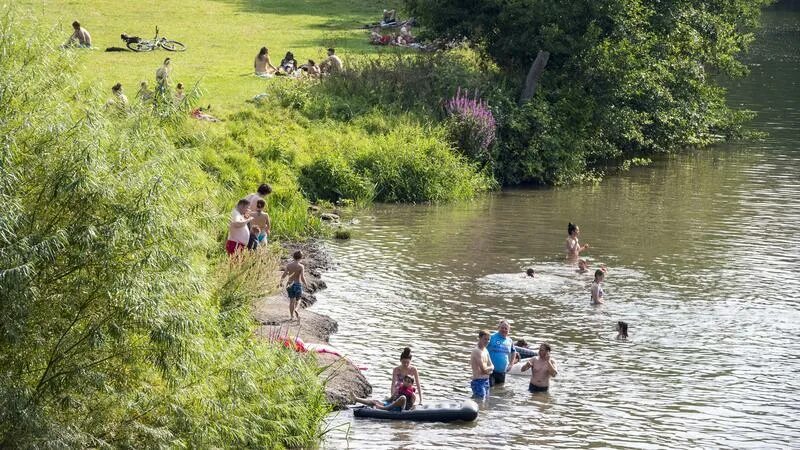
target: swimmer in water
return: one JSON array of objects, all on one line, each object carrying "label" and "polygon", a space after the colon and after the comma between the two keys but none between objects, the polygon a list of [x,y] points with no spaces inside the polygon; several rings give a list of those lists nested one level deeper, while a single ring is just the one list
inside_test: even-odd
[{"label": "swimmer in water", "polygon": [[616,338],[618,340],[627,340],[628,336],[628,325],[627,323],[623,321],[619,321],[617,325],[617,328],[618,334]]},{"label": "swimmer in water", "polygon": [[[581,274],[589,272],[589,263],[584,259],[579,259],[578,262],[578,268],[576,272]],[[605,265],[601,264],[598,269],[602,271],[607,274],[607,268]]]},{"label": "swimmer in water", "polygon": [[604,304],[604,292],[601,284],[604,280],[605,272],[599,269],[595,271],[594,280],[591,286],[591,304],[593,305]]},{"label": "swimmer in water", "polygon": [[578,237],[580,233],[580,230],[578,226],[570,222],[568,224],[568,236],[566,240],[566,250],[567,258],[572,259],[578,259],[580,252],[581,252],[589,248],[589,244],[580,245]]},{"label": "swimmer in water", "polygon": [[533,357],[520,368],[523,373],[530,368],[532,371],[528,390],[532,393],[541,392],[547,392],[549,388],[549,382],[550,378],[555,377],[558,373],[556,361],[550,357],[551,347],[546,343],[542,343],[539,348],[538,355]]},{"label": "swimmer in water", "polygon": [[526,273],[527,277],[534,278],[535,274],[535,272],[533,268],[528,268],[526,271]]}]

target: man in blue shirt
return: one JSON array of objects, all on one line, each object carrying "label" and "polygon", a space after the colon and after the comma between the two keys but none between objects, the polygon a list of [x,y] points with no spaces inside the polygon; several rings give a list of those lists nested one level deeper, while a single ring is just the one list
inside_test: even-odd
[{"label": "man in blue shirt", "polygon": [[494,370],[490,378],[490,386],[504,383],[506,374],[517,360],[518,356],[514,348],[512,340],[508,335],[510,331],[510,324],[504,319],[499,322],[498,331],[492,334],[487,345],[487,349],[494,367]]}]

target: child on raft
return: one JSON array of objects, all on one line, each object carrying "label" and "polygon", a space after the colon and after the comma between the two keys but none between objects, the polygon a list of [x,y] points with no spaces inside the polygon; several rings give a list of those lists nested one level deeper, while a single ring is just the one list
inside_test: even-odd
[{"label": "child on raft", "polygon": [[399,412],[412,409],[414,405],[415,389],[413,385],[414,379],[407,375],[402,378],[402,383],[397,390],[397,394],[385,402],[381,402],[377,400],[354,397],[352,402],[360,403],[378,409]]}]

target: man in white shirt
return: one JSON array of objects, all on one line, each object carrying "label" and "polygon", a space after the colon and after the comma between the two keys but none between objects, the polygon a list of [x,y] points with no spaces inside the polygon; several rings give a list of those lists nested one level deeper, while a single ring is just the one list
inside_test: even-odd
[{"label": "man in white shirt", "polygon": [[253,220],[249,215],[249,202],[245,199],[240,199],[231,214],[228,236],[226,243],[226,251],[229,255],[233,255],[241,249],[246,248],[250,237],[250,232],[247,225]]}]

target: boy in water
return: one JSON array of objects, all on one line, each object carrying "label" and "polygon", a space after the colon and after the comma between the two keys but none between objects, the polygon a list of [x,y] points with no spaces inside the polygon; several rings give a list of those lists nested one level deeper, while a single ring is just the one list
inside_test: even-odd
[{"label": "boy in water", "polygon": [[300,318],[297,310],[297,306],[302,294],[303,287],[306,283],[304,275],[304,267],[300,262],[304,256],[300,250],[293,253],[293,261],[288,263],[280,280],[281,286],[283,285],[283,280],[288,277],[288,281],[286,289],[290,300],[289,309],[291,321],[296,317],[299,323]]},{"label": "boy in water", "polygon": [[477,346],[471,351],[470,363],[472,370],[472,377],[471,386],[473,397],[482,400],[487,396],[489,388],[489,378],[494,369],[493,365],[488,352],[486,348],[490,338],[489,332],[485,330],[480,330],[478,334],[478,339]]},{"label": "boy in water", "polygon": [[529,387],[529,392],[533,393],[538,392],[546,392],[549,388],[549,379],[556,376],[558,372],[555,361],[550,357],[551,347],[546,343],[542,343],[539,348],[538,356],[533,357],[521,367],[521,371],[526,371],[530,368],[532,371]]},{"label": "boy in water", "polygon": [[526,273],[527,277],[534,278],[535,274],[535,272],[533,268],[528,268],[526,271]]}]

